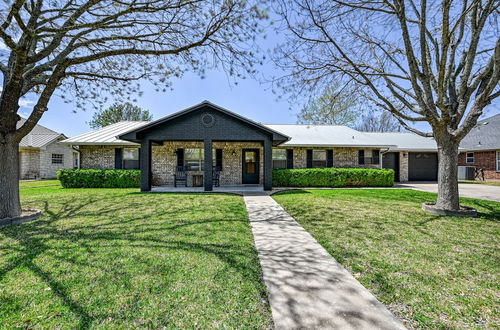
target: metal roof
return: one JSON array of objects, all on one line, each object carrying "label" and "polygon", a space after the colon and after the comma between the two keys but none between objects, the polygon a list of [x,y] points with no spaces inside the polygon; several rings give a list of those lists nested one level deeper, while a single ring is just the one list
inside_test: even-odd
[{"label": "metal roof", "polygon": [[[345,126],[325,125],[293,125],[268,124],[262,125],[270,130],[278,132],[292,138],[280,146],[311,147],[364,147],[387,148],[393,150],[436,151],[437,147],[435,141],[431,138],[427,138],[411,133],[375,133],[361,132]],[[152,122],[144,121],[123,121],[109,126],[64,140],[61,143],[77,145],[138,145],[135,143],[118,139],[117,136],[145,126]]]},{"label": "metal roof", "polygon": [[335,147],[333,146],[342,147],[360,146],[369,147],[388,147],[395,146],[395,141],[383,141],[372,137],[364,133],[345,126],[325,125],[297,125],[291,124],[287,125],[274,124],[270,125],[264,125],[276,131],[282,132],[286,135],[292,138],[280,146],[288,146],[303,147],[310,146]]},{"label": "metal roof", "polygon": [[399,150],[416,151],[437,151],[437,144],[433,138],[427,138],[413,133],[403,132],[365,132],[364,134],[371,138],[374,138],[384,143],[396,145],[396,147],[391,147],[390,149],[395,151]]},{"label": "metal roof", "polygon": [[[20,147],[31,148],[42,148],[61,137],[64,138],[66,137],[61,133],[56,132],[46,127],[37,124],[20,142]],[[22,118],[17,122],[16,127],[19,128],[26,122],[26,119]]]},{"label": "metal roof", "polygon": [[61,142],[66,144],[81,145],[139,145],[132,142],[118,139],[117,136],[137,128],[147,125],[150,121],[123,121],[114,124],[70,138]]},{"label": "metal roof", "polygon": [[462,141],[460,145],[462,149],[474,151],[475,150],[495,150],[500,149],[500,114],[479,121],[476,125]]}]

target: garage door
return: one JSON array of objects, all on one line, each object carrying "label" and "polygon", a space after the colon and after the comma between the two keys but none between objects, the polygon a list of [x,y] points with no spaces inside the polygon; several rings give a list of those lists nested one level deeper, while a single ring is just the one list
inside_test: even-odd
[{"label": "garage door", "polygon": [[409,153],[409,181],[437,181],[438,163],[437,153]]}]

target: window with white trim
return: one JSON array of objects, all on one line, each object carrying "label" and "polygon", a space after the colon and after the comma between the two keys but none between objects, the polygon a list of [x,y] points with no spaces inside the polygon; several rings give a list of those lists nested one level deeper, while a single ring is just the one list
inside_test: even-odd
[{"label": "window with white trim", "polygon": [[500,150],[496,152],[496,170],[499,171],[500,171]]},{"label": "window with white trim", "polygon": [[312,167],[315,168],[326,168],[327,162],[327,155],[326,150],[313,150],[312,153]]},{"label": "window with white trim", "polygon": [[52,160],[52,164],[63,164],[64,160],[64,155],[62,154],[52,154],[51,158]]},{"label": "window with white trim", "polygon": [[[204,171],[204,149],[200,148],[184,149],[184,165],[187,171]],[[213,166],[216,166],[216,149],[212,149],[212,154]]]},{"label": "window with white trim", "polygon": [[287,167],[287,150],[285,149],[273,149],[272,151],[272,155],[273,169],[286,169]]},{"label": "window with white trim", "polygon": [[466,155],[466,163],[470,164],[474,163],[474,153],[472,152],[467,152]]},{"label": "window with white trim", "polygon": [[123,148],[123,164],[122,168],[125,169],[139,169],[140,167],[139,160],[139,156],[140,148]]}]

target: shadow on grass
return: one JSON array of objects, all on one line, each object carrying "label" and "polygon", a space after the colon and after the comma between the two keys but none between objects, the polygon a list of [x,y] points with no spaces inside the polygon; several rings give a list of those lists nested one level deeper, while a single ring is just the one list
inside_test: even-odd
[{"label": "shadow on grass", "polygon": [[[244,227],[230,228],[223,226],[212,227],[211,224],[240,222],[248,226],[248,222],[244,217],[235,219],[229,217],[222,219],[204,218],[194,221],[169,221],[167,217],[178,217],[183,213],[189,214],[188,206],[181,206],[175,210],[154,211],[153,216],[150,214],[127,217],[123,219],[103,221],[102,217],[119,215],[124,206],[109,202],[117,197],[102,197],[73,198],[61,203],[62,207],[53,206],[46,200],[42,201],[45,219],[27,224],[2,228],[0,233],[20,244],[16,247],[6,247],[6,251],[13,251],[19,255],[9,260],[10,263],[0,270],[0,280],[17,267],[25,267],[48,285],[52,291],[69,310],[77,316],[78,322],[77,328],[89,328],[96,319],[104,319],[110,316],[88,311],[85,302],[74,299],[63,282],[35,262],[39,256],[47,256],[82,267],[98,267],[83,259],[74,257],[72,250],[84,248],[89,255],[100,254],[95,249],[120,248],[129,248],[164,249],[165,255],[174,250],[205,254],[214,256],[234,272],[240,273],[242,278],[252,282],[252,286],[256,288],[262,301],[267,301],[266,293],[262,288],[260,268],[250,266],[248,260],[257,256],[250,239],[247,247],[229,240],[224,240],[223,243],[211,242],[210,235],[224,235],[225,231],[236,234],[242,231]],[[68,222],[61,226],[57,223],[75,217],[83,217],[82,221],[75,223]],[[84,209],[90,205],[102,202],[109,201],[94,211]],[[201,226],[194,231],[182,232],[183,228]],[[53,241],[69,242],[63,249]],[[152,196],[148,193],[137,193],[133,192],[126,195],[137,195]],[[101,217],[99,222],[91,223],[92,217]],[[228,212],[238,211],[241,209],[229,207]],[[116,270],[118,276],[124,276],[122,272]],[[151,209],[157,205],[153,201]],[[168,202],[175,204],[175,199]]]}]

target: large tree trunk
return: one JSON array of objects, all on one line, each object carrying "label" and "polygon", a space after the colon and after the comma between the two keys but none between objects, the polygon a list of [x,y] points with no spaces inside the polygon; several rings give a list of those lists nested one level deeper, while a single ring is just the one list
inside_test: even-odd
[{"label": "large tree trunk", "polygon": [[438,196],[436,206],[436,208],[447,210],[459,210],[458,170],[458,143],[451,140],[449,138],[442,139],[436,139],[438,144],[438,155],[439,159],[438,174]]},{"label": "large tree trunk", "polygon": [[19,194],[19,144],[9,137],[2,143],[0,143],[0,219],[19,216],[21,213],[21,208]]}]

